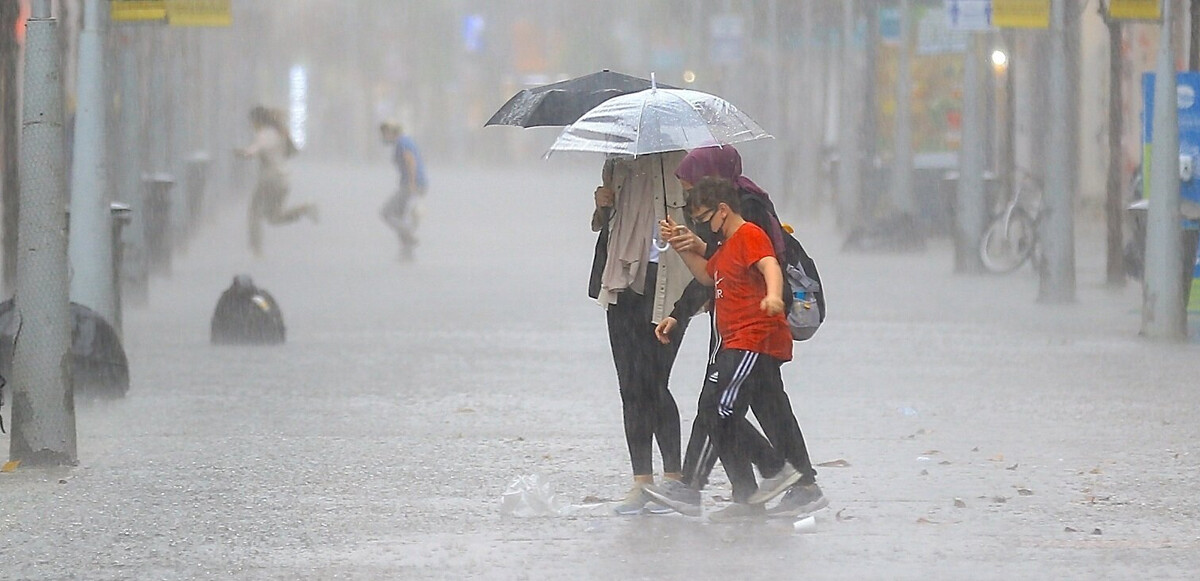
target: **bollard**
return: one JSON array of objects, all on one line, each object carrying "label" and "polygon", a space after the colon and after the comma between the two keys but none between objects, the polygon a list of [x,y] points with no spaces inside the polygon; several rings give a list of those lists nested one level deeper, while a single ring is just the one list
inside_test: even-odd
[{"label": "bollard", "polygon": [[198,151],[188,158],[185,176],[185,186],[187,205],[187,227],[189,235],[194,232],[194,229],[202,217],[204,197],[211,160],[206,152]]},{"label": "bollard", "polygon": [[123,229],[132,221],[132,211],[129,205],[114,201],[110,206],[112,233],[112,268],[114,285],[115,311],[113,317],[112,325],[118,336],[123,338],[123,322],[121,273],[123,269],[124,245],[122,238]]},{"label": "bollard", "polygon": [[[1187,199],[1182,199],[1180,209],[1183,220],[1181,231],[1182,238],[1183,300],[1187,313],[1200,313],[1200,205]],[[1130,215],[1132,244],[1125,257],[1127,273],[1140,278],[1143,274],[1147,217],[1149,200],[1141,199],[1125,208]]]},{"label": "bollard", "polygon": [[145,249],[149,273],[154,274],[169,274],[171,257],[170,220],[171,190],[175,182],[169,173],[143,174],[144,198],[144,213],[143,220]]}]

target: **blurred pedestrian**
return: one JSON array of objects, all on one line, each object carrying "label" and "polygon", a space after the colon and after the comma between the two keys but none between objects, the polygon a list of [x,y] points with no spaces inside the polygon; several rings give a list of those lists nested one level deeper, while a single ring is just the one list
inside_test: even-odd
[{"label": "blurred pedestrian", "polygon": [[420,210],[416,198],[424,196],[428,185],[426,172],[422,158],[414,140],[404,133],[402,126],[398,122],[381,122],[380,129],[383,142],[393,147],[392,161],[398,168],[400,181],[399,187],[393,196],[387,200],[380,213],[383,219],[396,233],[399,239],[401,261],[410,261],[414,259],[414,251],[419,242],[416,233],[420,217]]},{"label": "blurred pedestrian", "polygon": [[248,158],[257,158],[259,165],[258,177],[249,208],[249,242],[251,250],[256,257],[262,256],[262,222],[276,225],[287,224],[306,216],[316,224],[318,217],[318,208],[312,203],[285,209],[285,201],[290,189],[286,160],[298,152],[286,124],[282,113],[263,106],[255,106],[250,113],[250,119],[254,132],[253,140],[248,146],[235,150],[238,155]]},{"label": "blurred pedestrian", "polygon": [[[678,349],[678,343],[664,345],[655,340],[654,329],[693,278],[677,254],[664,252],[668,247],[658,238],[657,221],[670,215],[682,220],[684,200],[679,184],[664,173],[677,165],[684,152],[671,152],[628,158],[609,158],[603,166],[602,185],[595,189],[595,208],[591,229],[600,233],[589,292],[606,310],[609,337],[622,402],[624,429],[635,482],[625,499],[613,509],[620,515],[640,514],[649,501],[642,488],[654,483],[653,446],[657,439],[664,479],[681,478],[681,451],[679,411],[667,383]],[[653,504],[648,510],[664,511],[665,507]]]}]

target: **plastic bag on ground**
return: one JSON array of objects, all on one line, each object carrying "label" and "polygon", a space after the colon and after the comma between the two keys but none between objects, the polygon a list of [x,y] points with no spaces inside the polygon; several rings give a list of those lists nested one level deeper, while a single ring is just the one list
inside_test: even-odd
[{"label": "plastic bag on ground", "polygon": [[554,493],[553,487],[544,475],[536,474],[520,476],[512,481],[502,496],[501,513],[506,516],[526,517],[547,516],[558,516],[567,514],[570,508],[569,503]]},{"label": "plastic bag on ground", "polygon": [[553,516],[597,516],[610,514],[609,502],[599,500],[590,503],[586,498],[583,504],[572,504],[554,492],[553,486],[545,476],[537,473],[514,478],[502,496],[501,503],[501,514],[505,516],[526,517]]}]

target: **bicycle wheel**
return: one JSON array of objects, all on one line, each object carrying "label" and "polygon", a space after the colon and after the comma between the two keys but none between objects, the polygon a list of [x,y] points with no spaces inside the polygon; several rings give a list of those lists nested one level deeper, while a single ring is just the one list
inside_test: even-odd
[{"label": "bicycle wheel", "polygon": [[1006,225],[1003,216],[993,221],[985,232],[980,244],[980,258],[986,269],[995,273],[1007,273],[1015,270],[1025,263],[1031,254],[1034,246],[1036,235],[1034,222],[1027,212],[1018,207],[1013,210]]}]

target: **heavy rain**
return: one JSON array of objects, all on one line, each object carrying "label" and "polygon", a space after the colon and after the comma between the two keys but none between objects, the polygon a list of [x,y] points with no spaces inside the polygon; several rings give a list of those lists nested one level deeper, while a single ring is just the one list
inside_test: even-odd
[{"label": "heavy rain", "polygon": [[1196,267],[1200,140],[1200,0],[287,0],[0,0],[0,121],[4,297],[0,309],[0,450],[0,579],[1192,579],[1199,567],[1197,442],[1200,438],[1200,267]]}]

